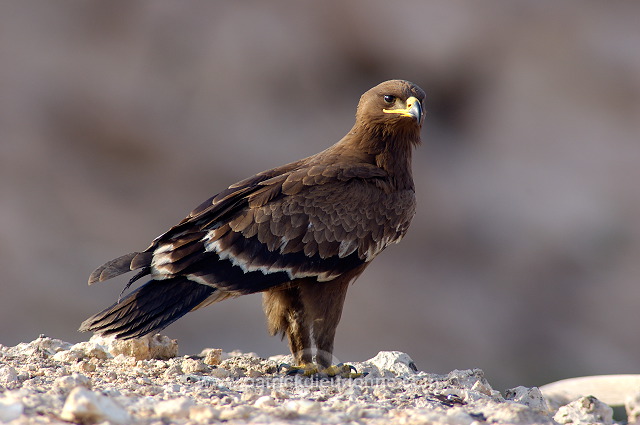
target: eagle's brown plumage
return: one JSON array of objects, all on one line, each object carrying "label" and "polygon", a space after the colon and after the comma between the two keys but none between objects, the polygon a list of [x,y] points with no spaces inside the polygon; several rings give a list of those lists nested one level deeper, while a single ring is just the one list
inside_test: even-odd
[{"label": "eagle's brown plumage", "polygon": [[406,81],[392,80],[380,84],[365,93],[358,104],[355,126],[338,143],[313,156],[263,172],[235,184],[204,202],[178,224],[154,240],[145,251],[128,254],[104,264],[90,275],[89,284],[109,279],[132,270],[140,270],[128,284],[148,275],[151,280],[115,304],[83,322],[80,330],[126,338],[138,337],[163,328],[190,311],[224,299],[264,291],[264,307],[271,334],[281,333],[288,337],[290,348],[298,364],[312,362],[312,339],[316,347],[316,362],[325,367],[331,363],[334,337],[348,286],[385,247],[400,240],[406,232],[415,211],[414,186],[410,167],[412,148],[419,144],[425,94],[417,85]]}]

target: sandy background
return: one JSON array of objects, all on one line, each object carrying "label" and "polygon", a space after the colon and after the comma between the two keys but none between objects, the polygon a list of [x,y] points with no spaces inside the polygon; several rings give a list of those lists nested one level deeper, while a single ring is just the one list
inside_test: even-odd
[{"label": "sandy background", "polygon": [[[74,331],[82,320],[115,300],[125,280],[87,288],[86,279],[94,268],[120,254],[141,249],[210,195],[253,173],[315,153],[334,143],[350,129],[359,94],[390,77],[413,80],[429,93],[423,146],[413,156],[419,208],[407,238],[380,256],[351,289],[337,337],[336,357],[351,360],[372,358],[379,350],[407,351],[422,370],[439,373],[480,366],[496,388],[541,384],[560,378],[588,374],[637,372],[640,367],[640,281],[640,4],[632,2],[555,1],[336,1],[170,2],[166,1],[54,2],[8,1],[0,3],[0,344],[14,345],[43,333],[72,342],[89,338]],[[196,353],[204,347],[236,348],[266,356],[286,352],[286,345],[266,334],[259,296],[250,296],[190,314],[164,332],[180,341],[181,354]]]}]

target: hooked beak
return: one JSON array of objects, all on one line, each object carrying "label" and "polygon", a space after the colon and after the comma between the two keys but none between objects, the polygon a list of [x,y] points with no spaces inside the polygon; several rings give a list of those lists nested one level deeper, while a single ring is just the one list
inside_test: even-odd
[{"label": "hooked beak", "polygon": [[392,109],[383,109],[383,112],[388,113],[392,113],[407,117],[413,117],[419,125],[422,121],[422,106],[419,100],[416,97],[412,96],[407,99],[406,108]]}]

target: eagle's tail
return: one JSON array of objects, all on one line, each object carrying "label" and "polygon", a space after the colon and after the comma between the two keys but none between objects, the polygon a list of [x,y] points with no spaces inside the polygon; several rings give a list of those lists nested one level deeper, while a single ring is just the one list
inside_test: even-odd
[{"label": "eagle's tail", "polygon": [[217,290],[213,287],[191,281],[184,277],[176,277],[162,280],[151,280],[118,302],[101,312],[87,319],[81,324],[80,331],[93,331],[98,334],[106,336],[112,335],[122,339],[128,339],[142,336],[163,329],[190,311],[196,308]]}]

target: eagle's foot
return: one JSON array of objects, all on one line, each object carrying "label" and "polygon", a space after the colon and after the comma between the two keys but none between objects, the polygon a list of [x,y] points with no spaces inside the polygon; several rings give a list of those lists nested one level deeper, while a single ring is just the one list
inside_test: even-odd
[{"label": "eagle's foot", "polygon": [[337,377],[353,379],[363,376],[363,373],[358,373],[355,367],[351,365],[341,363],[337,365],[332,365],[324,369],[320,366],[314,363],[305,363],[298,366],[294,366],[286,364],[281,364],[279,367],[279,371],[284,369],[287,376],[293,376],[298,375],[315,379],[331,379]]}]

